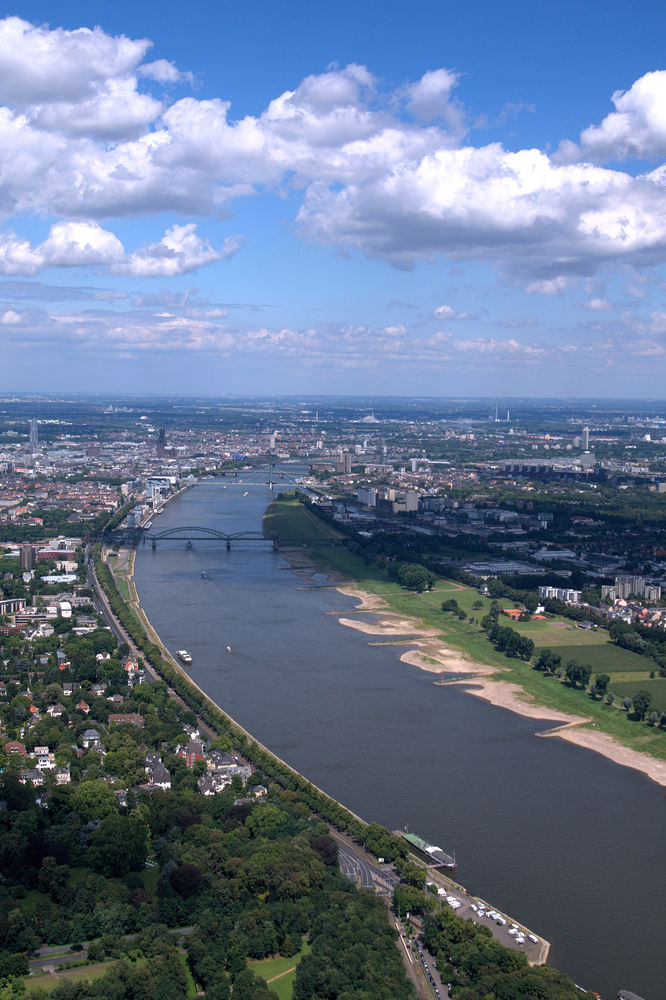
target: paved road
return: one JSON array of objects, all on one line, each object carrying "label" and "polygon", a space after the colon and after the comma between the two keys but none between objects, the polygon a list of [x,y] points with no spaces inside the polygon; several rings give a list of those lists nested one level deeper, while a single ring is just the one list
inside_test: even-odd
[{"label": "paved road", "polygon": [[[141,659],[148,677],[153,681],[161,680],[161,676],[153,669],[142,652],[137,648],[132,639],[124,630],[115,616],[109,604],[105,593],[95,574],[93,562],[89,560],[87,577],[89,586],[95,594],[94,603],[95,609],[102,615],[120,644],[126,643],[132,656],[137,661]],[[218,734],[202,719],[197,717],[197,726],[202,735],[211,742]],[[169,697],[188,708],[185,701],[169,686],[167,689]]]},{"label": "paved road", "polygon": [[[81,948],[75,951],[71,950],[71,945],[49,946],[42,946],[36,954],[37,956],[29,960],[29,967],[32,972],[47,968],[55,968],[62,965],[87,959],[87,950],[90,942],[86,941],[81,943]],[[167,931],[170,935],[180,938],[189,934],[194,930],[193,926],[172,928]],[[120,940],[124,942],[130,942],[138,938],[138,933],[124,935]]]},{"label": "paved road", "polygon": [[330,835],[337,842],[339,862],[343,874],[362,889],[375,890],[379,895],[392,897],[395,886],[400,880],[391,865],[380,865],[361,847],[353,842],[350,838],[336,830],[330,828]]}]

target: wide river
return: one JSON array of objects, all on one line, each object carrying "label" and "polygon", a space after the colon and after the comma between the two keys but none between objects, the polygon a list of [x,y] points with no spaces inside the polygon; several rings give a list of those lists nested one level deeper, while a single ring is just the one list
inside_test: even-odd
[{"label": "wide river", "polygon": [[[154,552],[148,544],[137,551],[135,578],[142,605],[168,648],[187,648],[193,656],[191,676],[220,706],[274,752],[364,819],[417,832],[458,857],[457,878],[464,886],[553,942],[549,962],[607,1000],[625,986],[649,1000],[666,998],[666,791],[638,773],[562,741],[534,736],[550,724],[516,716],[450,686],[434,686],[432,675],[401,662],[395,647],[368,644],[372,638],[339,624],[338,617],[356,603],[325,585],[325,578],[306,579],[290,570],[284,559],[262,543],[234,543],[229,553],[222,542],[196,542],[189,551],[183,542],[160,542]],[[270,497],[264,471],[202,482],[172,502],[154,523],[155,530],[179,525],[204,526],[228,533],[257,529]]]}]

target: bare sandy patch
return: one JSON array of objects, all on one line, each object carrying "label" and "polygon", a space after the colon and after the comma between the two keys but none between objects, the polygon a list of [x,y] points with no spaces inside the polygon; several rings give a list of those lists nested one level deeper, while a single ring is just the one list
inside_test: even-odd
[{"label": "bare sandy patch", "polygon": [[351,597],[358,601],[359,605],[354,609],[354,613],[360,613],[368,611],[374,611],[386,609],[386,602],[381,596],[369,593],[356,586],[347,584],[336,588],[341,593],[346,596]]},{"label": "bare sandy patch", "polygon": [[553,709],[548,708],[535,702],[519,685],[504,680],[488,680],[484,681],[476,679],[472,682],[462,680],[451,682],[459,686],[463,686],[468,693],[485,700],[498,707],[504,708],[524,717],[538,719],[546,719],[568,725],[581,725],[589,721],[587,718],[576,716]]},{"label": "bare sandy patch", "polygon": [[445,646],[441,642],[433,643],[426,641],[417,642],[418,648],[405,651],[400,656],[401,661],[417,667],[425,671],[439,674],[443,673],[452,674],[472,674],[487,675],[495,670],[488,665],[469,660],[462,652],[452,647]]},{"label": "bare sandy patch", "polygon": [[635,769],[662,786],[666,787],[666,762],[627,747],[609,735],[589,728],[590,719],[547,708],[531,700],[520,686],[506,681],[492,680],[470,683],[462,680],[451,682],[459,686],[464,686],[467,692],[488,701],[492,704],[528,718],[551,720],[561,724],[534,735],[544,738],[560,738],[578,746],[600,754],[618,764]]},{"label": "bare sandy patch", "polygon": [[608,734],[592,731],[587,728],[577,728],[563,727],[536,735],[544,737],[556,737],[597,752],[610,759],[616,763],[639,771],[660,785],[666,787],[666,761],[662,761],[624,746]]},{"label": "bare sandy patch", "polygon": [[388,615],[374,622],[366,622],[361,620],[342,617],[338,619],[340,624],[354,629],[368,635],[389,637],[404,636],[434,636],[439,634],[435,631],[426,631],[412,620]]}]

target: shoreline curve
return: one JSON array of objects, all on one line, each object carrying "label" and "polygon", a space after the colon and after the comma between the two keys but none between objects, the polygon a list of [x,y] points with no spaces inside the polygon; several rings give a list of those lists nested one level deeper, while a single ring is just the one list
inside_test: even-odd
[{"label": "shoreline curve", "polygon": [[[385,641],[381,644],[411,647],[398,655],[401,661],[430,673],[454,676],[433,682],[439,686],[453,685],[472,695],[523,717],[552,721],[555,725],[534,734],[541,738],[558,738],[601,755],[615,763],[635,770],[662,787],[666,787],[666,762],[627,747],[608,734],[588,727],[595,724],[587,717],[575,715],[540,705],[517,684],[494,676],[501,673],[501,668],[468,659],[465,653],[440,639],[437,630],[429,629],[416,620],[391,612],[382,597],[366,590],[339,572],[331,571],[328,575],[331,588],[358,601],[358,606],[339,615],[338,620],[341,625]],[[313,573],[323,571],[301,550],[282,549],[281,553],[294,572],[307,578]],[[350,617],[367,613],[378,615],[378,620],[370,622]],[[465,675],[456,680],[455,674]]]}]

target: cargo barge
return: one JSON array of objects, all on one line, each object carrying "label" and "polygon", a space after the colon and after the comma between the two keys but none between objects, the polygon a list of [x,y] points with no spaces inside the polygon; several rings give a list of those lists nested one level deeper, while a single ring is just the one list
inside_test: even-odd
[{"label": "cargo barge", "polygon": [[450,869],[455,869],[456,865],[455,852],[452,856],[436,846],[430,844],[422,838],[415,834],[406,832],[401,832],[401,836],[413,847],[422,854],[436,867],[440,867]]}]

